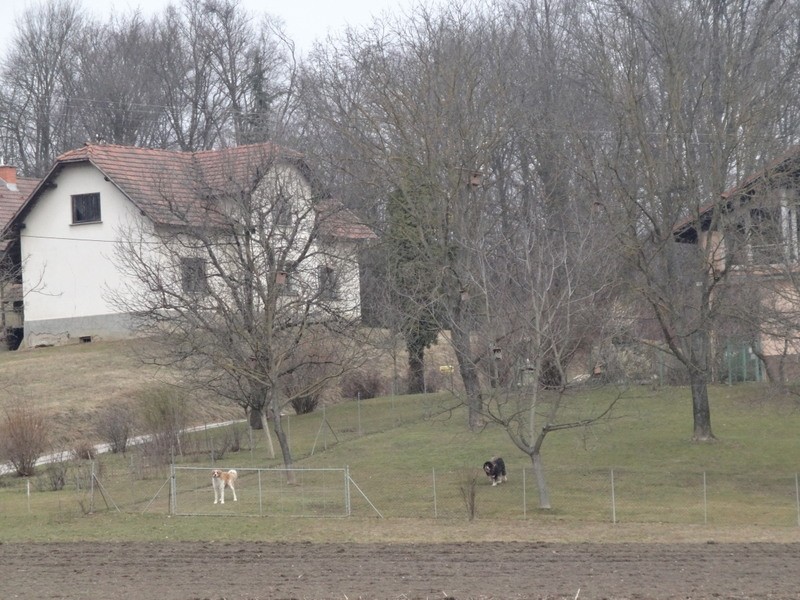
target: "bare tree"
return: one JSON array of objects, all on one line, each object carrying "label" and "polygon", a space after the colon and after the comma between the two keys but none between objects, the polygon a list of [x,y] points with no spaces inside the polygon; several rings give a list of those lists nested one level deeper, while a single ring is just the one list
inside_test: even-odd
[{"label": "bare tree", "polygon": [[[449,330],[469,404],[471,426],[479,427],[482,400],[473,347],[474,316],[461,299],[475,268],[465,240],[481,239],[486,216],[476,191],[481,169],[488,165],[490,149],[500,141],[504,113],[496,95],[503,87],[500,80],[503,46],[491,44],[498,27],[497,21],[453,4],[438,14],[422,10],[409,22],[385,23],[361,34],[354,32],[341,49],[320,51],[306,75],[305,94],[312,111],[308,118],[316,121],[321,148],[333,140],[337,151],[331,166],[369,197],[380,199],[382,207],[393,194],[396,200],[403,197],[424,227],[425,235],[412,240],[409,234],[423,232],[423,227],[406,228],[405,236],[421,271],[427,269],[424,295],[400,288],[396,294],[405,297],[408,325],[435,314],[441,328]],[[388,211],[378,208],[373,212],[389,227]],[[411,347],[411,356],[422,356]],[[394,233],[401,231],[396,220]]]},{"label": "bare tree", "polygon": [[32,409],[23,403],[6,411],[4,418],[0,425],[0,457],[10,462],[19,476],[26,477],[34,474],[36,464],[45,452],[48,446],[48,432],[45,415]]},{"label": "bare tree", "polygon": [[[585,427],[610,414],[614,400],[599,408],[569,407],[565,415],[564,404],[572,388],[570,370],[576,358],[591,356],[592,347],[611,339],[618,328],[611,309],[619,288],[618,270],[613,260],[608,259],[613,240],[603,235],[605,228],[592,212],[581,206],[580,195],[570,193],[571,201],[558,206],[563,213],[556,223],[541,213],[531,220],[531,208],[522,203],[517,206],[518,216],[508,215],[517,225],[493,245],[484,245],[482,259],[485,277],[472,288],[480,292],[479,303],[485,302],[487,316],[479,330],[493,335],[494,343],[488,361],[484,361],[485,378],[494,382],[486,398],[484,419],[503,427],[515,445],[530,458],[537,481],[541,508],[551,508],[541,456],[542,447],[547,433],[575,427]],[[541,198],[538,207],[541,212],[546,206],[547,198]]]},{"label": "bare tree", "polygon": [[284,130],[291,119],[295,97],[293,88],[296,68],[293,45],[275,19],[265,16],[257,23],[238,0],[213,0],[203,3],[185,1],[180,9],[169,8],[159,26],[152,65],[163,91],[169,128],[175,141],[185,151],[282,139]]},{"label": "bare tree", "polygon": [[122,145],[158,146],[164,124],[163,113],[163,97],[158,80],[152,66],[161,49],[154,39],[154,25],[146,23],[138,13],[115,19],[106,24],[95,23],[88,26],[76,41],[77,67],[70,109],[74,119],[80,123],[87,139]]},{"label": "bare tree", "polygon": [[577,39],[584,59],[578,64],[609,125],[603,133],[584,136],[593,153],[594,169],[587,179],[596,181],[596,197],[604,204],[610,224],[616,225],[617,246],[632,272],[631,289],[648,303],[671,353],[684,365],[692,392],[694,440],[713,440],[707,387],[713,362],[712,330],[722,307],[716,300],[717,291],[730,270],[715,268],[721,256],[719,240],[707,235],[689,247],[675,243],[675,233],[685,221],[700,222],[700,214],[722,215],[721,209],[706,214],[707,206],[722,207],[722,192],[744,165],[751,165],[773,145],[783,112],[791,97],[785,93],[796,60],[776,50],[794,39],[798,14],[794,2],[768,2],[726,1],[675,3],[614,1],[600,5],[590,4]]},{"label": "bare tree", "polygon": [[59,152],[78,143],[69,114],[69,100],[75,63],[74,43],[83,26],[83,19],[77,3],[70,0],[50,0],[41,6],[28,9],[21,17],[12,44],[9,57],[3,66],[3,81],[5,89],[5,136],[13,142],[20,167],[30,176],[42,176]]},{"label": "bare tree", "polygon": [[155,359],[180,366],[193,384],[211,390],[243,407],[250,414],[250,424],[269,432],[267,420],[271,420],[287,468],[293,459],[282,417],[283,410],[292,400],[317,394],[345,370],[359,366],[363,345],[354,340],[359,313],[353,218],[335,202],[324,198],[308,177],[300,156],[268,144],[230,149],[205,166],[200,156],[183,173],[170,175],[186,182],[195,200],[188,204],[163,188],[165,205],[170,207],[154,228],[145,223],[129,228],[117,253],[119,267],[131,277],[132,285],[114,294],[115,302],[135,316],[143,331],[162,340],[164,353]]}]

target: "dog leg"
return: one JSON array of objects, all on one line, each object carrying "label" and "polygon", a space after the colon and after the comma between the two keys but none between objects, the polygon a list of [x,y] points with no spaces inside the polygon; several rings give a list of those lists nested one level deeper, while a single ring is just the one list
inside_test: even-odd
[{"label": "dog leg", "polygon": [[231,490],[233,495],[233,500],[234,502],[238,501],[236,495],[235,487],[231,486]]}]

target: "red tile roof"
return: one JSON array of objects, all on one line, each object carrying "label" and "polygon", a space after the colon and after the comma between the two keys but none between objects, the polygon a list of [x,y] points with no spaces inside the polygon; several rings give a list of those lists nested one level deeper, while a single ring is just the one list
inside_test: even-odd
[{"label": "red tile roof", "polygon": [[[316,187],[309,175],[301,153],[269,143],[264,143],[211,151],[187,152],[102,144],[89,144],[63,154],[56,159],[56,164],[43,182],[52,177],[61,169],[71,164],[87,162],[93,165],[125,194],[135,206],[157,224],[178,225],[197,225],[207,223],[214,218],[215,207],[208,201],[219,195],[230,195],[231,191],[252,189],[272,164],[279,162],[295,164],[304,173],[312,187]],[[360,223],[350,211],[337,210],[333,212],[329,209],[323,212],[331,214],[331,223],[326,227],[329,234],[340,238],[357,239],[368,239],[375,236],[371,229]]]},{"label": "red tile roof", "polygon": [[67,152],[57,158],[55,170],[74,163],[88,162],[94,165],[156,224],[201,224],[207,221],[211,207],[207,200],[215,194],[231,192],[233,186],[244,188],[272,162],[282,160],[298,161],[303,158],[300,154],[269,144],[242,146],[218,151],[186,152],[101,144],[88,144],[81,148]]},{"label": "red tile roof", "polygon": [[318,212],[321,216],[320,229],[321,234],[340,239],[359,240],[373,240],[378,238],[375,232],[365,223],[359,220],[353,212],[345,208],[339,200],[329,199],[317,203]]},{"label": "red tile roof", "polygon": [[35,188],[39,180],[27,178],[17,178],[16,185],[16,190],[10,189],[4,182],[0,182],[0,231],[4,230],[26,199]]}]

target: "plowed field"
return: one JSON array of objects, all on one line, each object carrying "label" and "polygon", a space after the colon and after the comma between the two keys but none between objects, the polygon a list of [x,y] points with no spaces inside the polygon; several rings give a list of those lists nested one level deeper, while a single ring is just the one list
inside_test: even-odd
[{"label": "plowed field", "polygon": [[800,598],[800,543],[692,543],[662,544],[638,543],[584,544],[540,543],[355,544],[268,543],[248,542],[218,543],[189,542],[127,543],[0,544],[0,598],[49,599],[223,600],[290,599],[573,599],[585,600],[652,599],[751,599],[790,600]]}]

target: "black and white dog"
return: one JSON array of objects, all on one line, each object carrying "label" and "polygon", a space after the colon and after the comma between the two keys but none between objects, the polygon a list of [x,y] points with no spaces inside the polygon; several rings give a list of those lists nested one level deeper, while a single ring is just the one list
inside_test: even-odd
[{"label": "black and white dog", "polygon": [[484,471],[488,477],[492,480],[492,485],[494,486],[507,481],[505,463],[501,457],[493,457],[490,461],[485,462],[483,466]]}]

